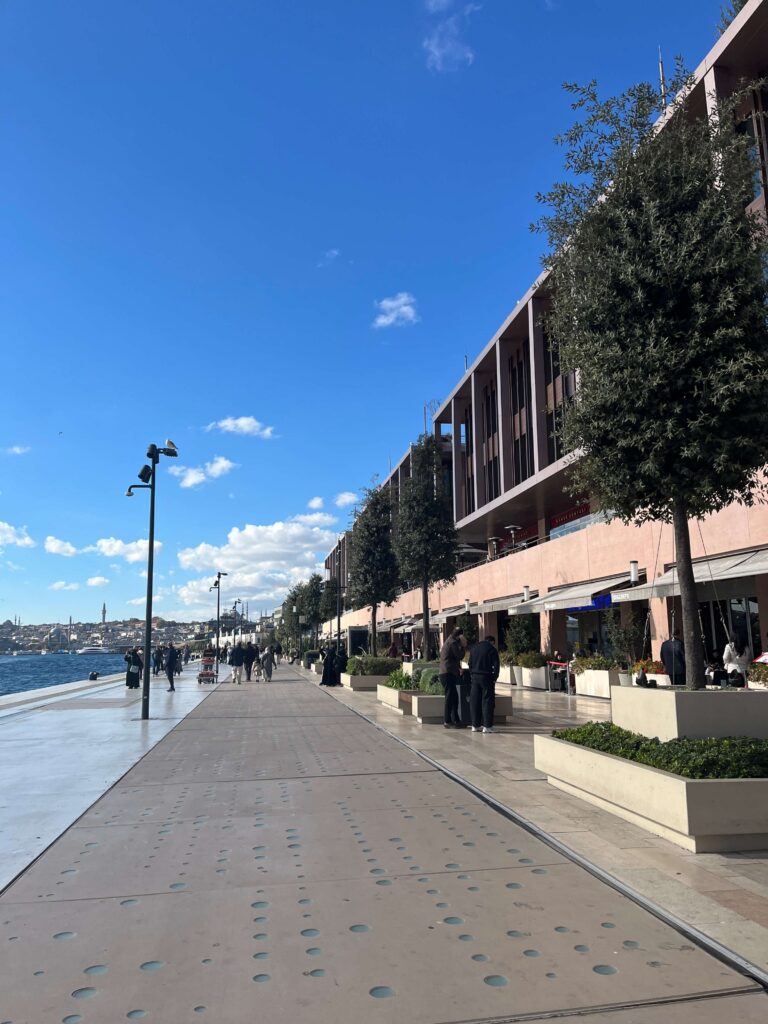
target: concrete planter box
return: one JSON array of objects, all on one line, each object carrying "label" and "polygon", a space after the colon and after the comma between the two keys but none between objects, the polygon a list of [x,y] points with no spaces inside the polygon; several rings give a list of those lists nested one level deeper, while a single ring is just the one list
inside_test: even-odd
[{"label": "concrete planter box", "polygon": [[617,726],[650,737],[657,737],[663,741],[680,737],[696,738],[740,736],[768,739],[768,693],[741,690],[721,692],[714,690],[691,691],[675,689],[655,690],[633,687],[613,689],[612,694],[612,721]]},{"label": "concrete planter box", "polygon": [[696,853],[757,850],[768,848],[768,779],[692,780],[547,736],[535,735],[534,740],[535,767],[547,775],[550,784]]},{"label": "concrete planter box", "polygon": [[628,671],[619,671],[618,675],[619,681],[619,686],[630,687],[634,685],[634,678],[632,673]]},{"label": "concrete planter box", "polygon": [[[444,721],[444,697],[440,695],[430,695],[415,693],[412,698],[412,715],[416,717],[420,724],[438,724]],[[504,724],[513,714],[512,697],[496,693],[496,700],[494,721],[499,724]]]},{"label": "concrete planter box", "polygon": [[354,691],[375,691],[378,685],[384,682],[387,676],[381,675],[362,676],[345,673],[340,673],[340,679],[343,686]]},{"label": "concrete planter box", "polygon": [[498,682],[508,685],[522,685],[522,670],[517,666],[511,665],[501,666]]},{"label": "concrete planter box", "polygon": [[611,686],[619,686],[619,671],[615,670],[585,670],[584,672],[575,674],[575,681],[576,693],[581,695],[607,698],[611,698]]},{"label": "concrete planter box", "polygon": [[539,668],[523,668],[516,666],[516,672],[519,673],[518,680],[522,682],[523,687],[542,689],[547,689],[547,666]]},{"label": "concrete planter box", "polygon": [[412,676],[413,672],[413,666],[414,668],[413,662],[407,661],[403,661],[402,668],[403,672],[407,675]]},{"label": "concrete planter box", "polygon": [[656,688],[671,687],[671,681],[669,676],[665,674],[647,674],[648,681],[655,681],[658,687]]},{"label": "concrete planter box", "polygon": [[412,702],[413,696],[418,694],[419,690],[398,690],[391,687],[380,684],[377,687],[377,699],[383,704],[395,710],[400,714],[405,715],[412,715]]}]

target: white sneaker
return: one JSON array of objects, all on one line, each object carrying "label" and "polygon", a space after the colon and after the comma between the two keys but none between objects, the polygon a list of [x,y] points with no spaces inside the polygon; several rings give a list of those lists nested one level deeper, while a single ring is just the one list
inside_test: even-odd
[{"label": "white sneaker", "polygon": [[485,734],[492,734],[494,731],[492,727],[483,727],[481,731]]},{"label": "white sneaker", "polygon": [[481,728],[479,727],[471,726],[471,731],[476,733],[481,731]]}]

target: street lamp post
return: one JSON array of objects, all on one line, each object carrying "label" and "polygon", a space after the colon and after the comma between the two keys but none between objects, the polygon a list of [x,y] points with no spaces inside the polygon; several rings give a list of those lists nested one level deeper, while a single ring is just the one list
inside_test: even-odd
[{"label": "street lamp post", "polygon": [[218,571],[216,577],[214,584],[209,588],[209,592],[215,589],[217,593],[216,642],[216,675],[218,679],[219,659],[220,637],[220,581],[222,577],[229,575],[225,572]]},{"label": "street lamp post", "polygon": [[301,646],[299,625],[298,616],[298,609],[296,605],[293,605],[292,608],[293,614],[296,620],[297,649],[297,655],[300,663],[301,655]]},{"label": "street lamp post", "polygon": [[341,628],[340,624],[341,616],[341,540],[337,546],[336,569],[336,597],[337,613],[336,648],[337,652],[341,652]]},{"label": "street lamp post", "polygon": [[142,467],[138,474],[141,484],[128,486],[126,496],[132,497],[134,489],[150,489],[150,498],[147,573],[147,589],[145,623],[145,636],[141,720],[149,720],[150,678],[150,666],[152,613],[154,550],[155,501],[156,483],[156,469],[161,455],[168,457],[177,457],[178,453],[174,443],[166,439],[166,446],[161,448],[153,444],[149,445],[146,454],[150,464]]}]

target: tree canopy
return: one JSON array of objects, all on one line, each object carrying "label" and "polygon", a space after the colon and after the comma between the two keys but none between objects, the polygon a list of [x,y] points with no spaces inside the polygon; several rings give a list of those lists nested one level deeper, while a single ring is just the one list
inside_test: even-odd
[{"label": "tree canopy", "polygon": [[392,506],[389,489],[381,487],[366,488],[362,505],[357,515],[348,539],[348,595],[353,608],[371,607],[371,651],[376,656],[377,648],[376,614],[379,603],[389,604],[395,599],[400,578],[397,560],[392,545]]},{"label": "tree canopy", "polygon": [[766,327],[766,241],[764,225],[744,211],[753,194],[754,153],[747,134],[734,130],[745,93],[720,102],[715,116],[693,119],[685,103],[686,78],[679,67],[673,86],[678,97],[666,112],[654,87],[643,83],[612,99],[601,100],[594,82],[585,87],[567,85],[581,119],[558,140],[565,148],[566,179],[540,198],[550,209],[537,225],[548,234],[551,306],[545,325],[565,371],[577,371],[578,391],[564,414],[561,430],[565,448],[578,454],[570,468],[570,488],[627,521],[674,521],[684,620],[686,657],[696,685],[703,665],[695,625],[696,605],[687,518],[705,516],[735,500],[752,504],[766,459],[765,410],[768,397],[768,331]]}]

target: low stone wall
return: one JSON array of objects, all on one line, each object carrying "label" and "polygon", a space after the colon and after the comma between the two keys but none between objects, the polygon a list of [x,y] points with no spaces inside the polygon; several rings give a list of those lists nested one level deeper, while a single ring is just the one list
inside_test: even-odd
[{"label": "low stone wall", "polygon": [[709,690],[694,691],[669,689],[619,688],[612,689],[612,720],[614,724],[630,731],[665,741],[680,737],[695,738],[741,736],[768,739],[768,693],[746,690],[727,691]]},{"label": "low stone wall", "polygon": [[[412,715],[416,717],[420,724],[433,724],[442,723],[444,719],[444,697],[440,695],[430,695],[417,693],[412,696]],[[496,693],[496,700],[494,721],[499,724],[503,724],[513,716],[512,696]]]},{"label": "low stone wall", "polygon": [[692,780],[548,736],[536,735],[534,739],[534,762],[537,769],[547,775],[550,784],[673,842],[694,853],[747,851],[768,848],[768,779]]},{"label": "low stone wall", "polygon": [[412,702],[413,696],[419,694],[419,690],[399,690],[385,685],[379,684],[377,687],[377,699],[382,703],[396,711],[402,715],[412,715]]},{"label": "low stone wall", "polygon": [[575,674],[575,688],[578,695],[604,698],[609,699],[611,695],[611,687],[619,686],[619,670],[597,670],[591,669]]},{"label": "low stone wall", "polygon": [[384,682],[387,676],[381,675],[359,676],[361,675],[351,675],[347,673],[341,673],[340,678],[342,685],[347,688],[354,691],[375,691],[378,685]]}]

